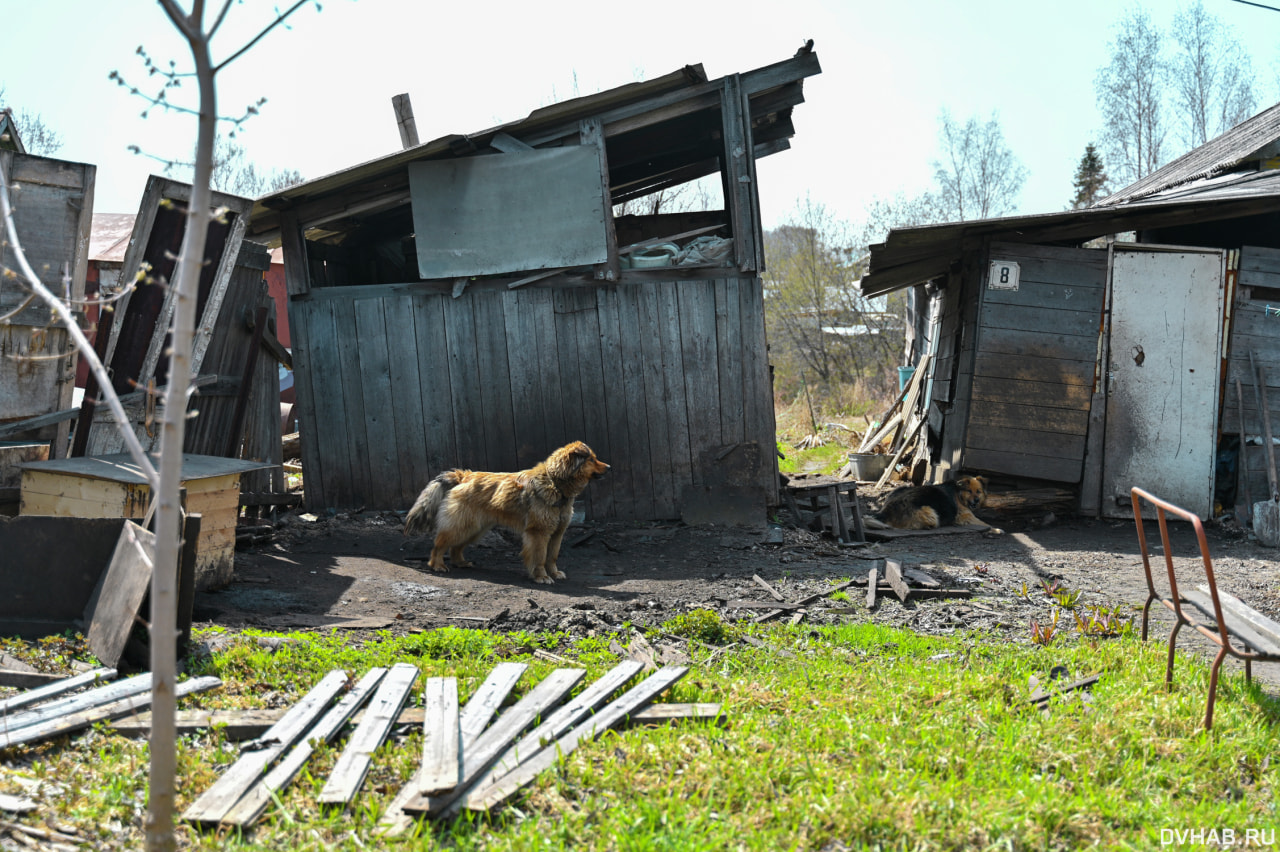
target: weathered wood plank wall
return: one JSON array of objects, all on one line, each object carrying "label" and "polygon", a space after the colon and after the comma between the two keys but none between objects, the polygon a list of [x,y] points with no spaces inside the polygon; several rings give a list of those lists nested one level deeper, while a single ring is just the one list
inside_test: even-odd
[{"label": "weathered wood plank wall", "polygon": [[1222,432],[1237,435],[1240,431],[1236,400],[1235,380],[1240,379],[1243,402],[1246,434],[1255,438],[1256,443],[1248,445],[1246,459],[1248,466],[1250,499],[1256,502],[1266,499],[1269,494],[1266,451],[1260,440],[1264,427],[1249,354],[1264,371],[1272,429],[1280,436],[1280,306],[1280,250],[1246,246],[1241,249],[1239,272],[1228,351],[1227,379],[1220,419]]},{"label": "weathered wood plank wall", "polygon": [[320,288],[290,303],[307,506],[405,509],[434,474],[451,467],[509,471],[529,467],[569,440],[584,439],[612,468],[609,475],[590,486],[581,501],[591,516],[642,519],[678,517],[683,487],[703,482],[696,461],[707,449],[745,441],[759,442],[762,461],[758,479],[770,501],[776,500],[772,395],[765,350],[762,296],[756,277],[643,282],[610,286],[473,290],[457,298],[415,286]]},{"label": "weathered wood plank wall", "polygon": [[990,258],[1019,262],[1021,277],[1018,291],[987,289],[984,275],[970,409],[963,459],[963,467],[1065,482],[1080,481],[1106,279],[1106,255],[1104,251],[1014,244],[992,244]]}]

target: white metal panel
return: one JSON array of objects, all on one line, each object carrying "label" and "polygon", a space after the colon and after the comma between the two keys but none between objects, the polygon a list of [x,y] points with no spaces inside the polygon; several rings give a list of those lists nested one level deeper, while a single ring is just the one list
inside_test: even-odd
[{"label": "white metal panel", "polygon": [[1135,484],[1207,519],[1212,510],[1219,368],[1224,290],[1223,252],[1215,250],[1161,250],[1154,247],[1117,247],[1113,255],[1111,285],[1112,309],[1103,480],[1103,514],[1110,517],[1132,516],[1128,490]]},{"label": "white metal panel", "polygon": [[409,164],[410,189],[420,276],[430,279],[505,273],[598,264],[608,259],[605,224],[607,210],[597,148],[577,146]]}]

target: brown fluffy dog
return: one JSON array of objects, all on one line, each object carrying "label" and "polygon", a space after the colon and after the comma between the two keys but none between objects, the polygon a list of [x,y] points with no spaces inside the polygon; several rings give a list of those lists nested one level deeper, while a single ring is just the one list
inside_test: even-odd
[{"label": "brown fluffy dog", "polygon": [[866,527],[884,529],[923,530],[952,525],[973,526],[987,525],[973,514],[973,510],[980,508],[986,502],[986,481],[984,477],[962,476],[955,480],[936,485],[909,486],[896,489],[886,499],[882,509],[864,521]]},{"label": "brown fluffy dog", "polygon": [[463,556],[463,549],[477,541],[497,523],[506,526],[523,535],[522,558],[531,581],[547,584],[566,577],[556,566],[561,543],[572,516],[574,501],[591,479],[602,476],[611,466],[600,461],[588,446],[578,440],[559,449],[532,469],[511,473],[494,473],[455,469],[439,474],[422,492],[405,519],[404,535],[436,535],[428,566],[434,572],[447,572],[444,556],[446,549],[454,566],[473,567]]}]

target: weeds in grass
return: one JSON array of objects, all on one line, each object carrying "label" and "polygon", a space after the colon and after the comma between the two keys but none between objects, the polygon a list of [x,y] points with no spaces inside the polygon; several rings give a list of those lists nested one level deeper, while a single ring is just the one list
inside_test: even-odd
[{"label": "weeds in grass", "polygon": [[1042,625],[1034,619],[1030,621],[1031,633],[1031,640],[1035,645],[1049,646],[1059,634],[1058,626],[1060,610],[1055,608],[1051,614],[1051,622]]},{"label": "weeds in grass", "polygon": [[727,644],[740,638],[742,634],[741,628],[723,621],[719,614],[709,609],[695,609],[664,622],[659,629],[669,634],[695,640],[710,645],[718,645]]},{"label": "weeds in grass", "polygon": [[1108,638],[1133,635],[1134,630],[1134,618],[1132,614],[1124,614],[1125,606],[1118,605],[1110,609],[1101,605],[1085,607],[1083,616],[1078,612],[1073,612],[1077,630],[1082,636]]}]

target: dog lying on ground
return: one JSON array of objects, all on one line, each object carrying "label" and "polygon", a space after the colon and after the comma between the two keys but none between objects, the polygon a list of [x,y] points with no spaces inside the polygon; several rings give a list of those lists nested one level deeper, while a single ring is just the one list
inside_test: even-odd
[{"label": "dog lying on ground", "polygon": [[954,480],[935,485],[899,487],[887,497],[881,509],[863,522],[867,528],[878,529],[924,530],[953,525],[968,526],[987,525],[972,513],[986,503],[986,481],[984,477],[963,476]]},{"label": "dog lying on ground", "polygon": [[435,535],[428,567],[434,572],[446,572],[445,551],[454,567],[472,567],[462,552],[498,523],[523,535],[522,557],[529,579],[546,585],[567,577],[556,565],[564,534],[572,517],[574,501],[591,479],[603,476],[610,466],[600,461],[587,445],[579,441],[561,447],[532,469],[516,472],[484,472],[456,469],[439,474],[423,490],[406,517],[404,535]]}]

